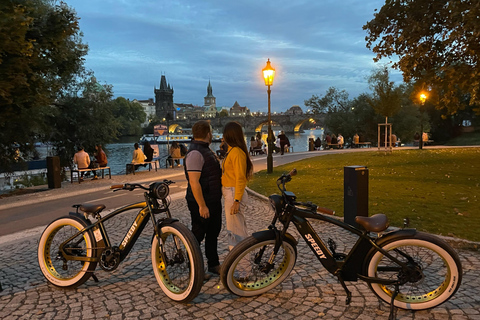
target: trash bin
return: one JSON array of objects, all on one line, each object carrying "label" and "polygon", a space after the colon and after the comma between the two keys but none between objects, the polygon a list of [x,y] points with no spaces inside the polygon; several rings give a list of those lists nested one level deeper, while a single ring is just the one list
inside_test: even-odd
[{"label": "trash bin", "polygon": [[48,187],[51,188],[61,188],[61,183],[60,160],[58,156],[50,156],[52,157],[47,157],[47,173]]},{"label": "trash bin", "polygon": [[309,138],[309,151],[313,151],[315,150],[314,145],[314,138]]},{"label": "trash bin", "polygon": [[368,168],[364,166],[346,166],[344,169],[344,221],[347,223],[356,227],[360,227],[355,221],[355,216],[368,216]]}]

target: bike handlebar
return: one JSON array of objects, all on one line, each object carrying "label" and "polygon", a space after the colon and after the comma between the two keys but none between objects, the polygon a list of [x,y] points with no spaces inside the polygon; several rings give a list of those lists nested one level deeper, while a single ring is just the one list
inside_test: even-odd
[{"label": "bike handlebar", "polygon": [[[128,183],[124,184],[114,185],[110,186],[110,189],[115,190],[113,191],[126,190],[132,191],[137,188],[138,188],[149,191],[151,188],[152,184],[148,187],[146,187],[141,184],[136,183],[130,184],[131,183]],[[168,185],[175,183],[174,181],[164,179],[161,183]]]},{"label": "bike handlebar", "polygon": [[[283,173],[281,177],[277,179],[277,185],[283,195],[286,191],[285,184],[291,181],[291,178],[296,175],[297,175],[297,171],[295,167],[293,170],[292,170],[287,174]],[[312,203],[311,202],[303,203],[298,202],[297,204],[305,206],[310,208],[315,211],[319,213],[331,215],[335,215],[335,211],[324,207],[319,207]],[[280,186],[281,184],[282,188]]]},{"label": "bike handlebar", "polygon": [[335,211],[324,207],[317,207],[316,211],[320,213],[331,215],[335,215]]}]

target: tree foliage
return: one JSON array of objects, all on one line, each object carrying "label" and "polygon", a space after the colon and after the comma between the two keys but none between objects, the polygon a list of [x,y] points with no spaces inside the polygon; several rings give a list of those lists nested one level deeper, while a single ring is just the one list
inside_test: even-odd
[{"label": "tree foliage", "polygon": [[229,112],[227,110],[223,109],[219,112],[219,117],[227,117],[229,116]]},{"label": "tree foliage", "polygon": [[100,144],[104,145],[111,142],[118,137],[118,129],[122,126],[114,115],[114,106],[112,102],[112,89],[110,85],[99,86],[94,77],[84,77],[82,81],[78,81],[76,86],[72,86],[71,91],[66,93],[60,101],[48,107],[44,107],[44,118],[46,126],[52,128],[44,138],[44,140],[53,143],[56,153],[60,158],[61,166],[70,166],[75,152],[78,146],[82,145],[89,154],[93,154],[95,145]]},{"label": "tree foliage", "polygon": [[0,158],[0,167],[8,171],[17,156],[16,145],[21,154],[28,155],[33,149],[33,142],[41,130],[45,128],[43,121],[43,112],[48,112],[43,108],[51,104],[56,100],[61,89],[66,87],[83,68],[83,62],[82,58],[87,52],[87,46],[81,42],[81,34],[79,30],[78,19],[74,11],[64,3],[54,4],[46,0],[8,0],[0,2]]},{"label": "tree foliage", "polygon": [[146,114],[143,108],[140,104],[136,102],[130,101],[122,97],[117,97],[113,102],[113,113],[120,125],[120,134],[124,136],[141,135],[142,133],[142,128],[141,126],[144,122],[146,118]]},{"label": "tree foliage", "polygon": [[370,97],[367,101],[377,113],[387,118],[392,116],[400,110],[401,106],[401,101],[403,93],[400,87],[396,86],[393,81],[390,81],[389,76],[388,68],[384,65],[383,67],[372,72],[372,73],[368,80],[369,85],[372,92],[371,99]]},{"label": "tree foliage", "polygon": [[[420,85],[432,88],[437,91],[438,101],[437,109],[446,109],[448,114],[453,114],[463,108],[462,101],[467,93],[470,105],[478,105],[480,100],[480,44],[478,40],[480,36],[480,25],[477,20],[480,15],[480,2],[476,0],[388,0],[372,20],[363,26],[367,33],[366,39],[367,47],[376,54],[375,62],[385,57],[391,58],[396,55],[400,59],[392,65],[401,71],[406,82],[415,81]],[[475,110],[480,113],[480,107]]]},{"label": "tree foliage", "polygon": [[345,111],[348,109],[349,105],[348,93],[344,90],[340,91],[334,87],[330,87],[324,96],[320,96],[314,95],[309,99],[304,101],[304,103],[307,108],[311,108],[314,113],[323,113],[330,112]]}]

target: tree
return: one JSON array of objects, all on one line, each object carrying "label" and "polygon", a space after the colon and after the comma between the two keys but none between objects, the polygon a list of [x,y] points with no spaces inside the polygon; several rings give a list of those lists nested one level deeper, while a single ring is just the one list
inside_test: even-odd
[{"label": "tree", "polygon": [[381,116],[377,114],[369,102],[371,100],[371,96],[365,93],[364,93],[353,99],[351,103],[354,120],[352,124],[353,134],[358,134],[364,137],[364,141],[373,142],[377,140],[378,130],[378,123],[382,120]]},{"label": "tree", "polygon": [[56,154],[60,157],[61,166],[70,166],[75,152],[78,146],[82,145],[88,153],[92,155],[96,144],[100,144],[104,145],[113,141],[118,137],[121,126],[120,122],[114,117],[114,106],[112,102],[112,87],[108,85],[99,86],[94,77],[85,75],[75,86],[71,86],[71,91],[64,94],[61,100],[50,106],[43,108],[44,112],[45,126],[52,128],[43,139],[53,143]]},{"label": "tree", "polygon": [[403,93],[400,87],[396,87],[393,81],[390,81],[389,76],[388,68],[384,65],[383,67],[372,72],[372,73],[368,80],[369,86],[373,93],[371,97],[367,101],[377,113],[385,117],[385,123],[388,123],[388,117],[391,117],[401,109],[401,101]]},{"label": "tree", "polygon": [[401,106],[397,113],[389,120],[393,125],[393,133],[404,143],[412,142],[415,133],[420,131],[420,121],[422,121],[426,124],[424,127],[425,131],[429,129],[428,116],[420,111],[419,105],[414,103],[410,98],[413,85],[402,85],[399,87],[403,93],[401,99]]},{"label": "tree", "polygon": [[[377,54],[373,61],[378,61],[384,57],[392,58],[395,54],[400,59],[392,65],[402,71],[405,82],[413,80],[437,90],[439,98],[437,108],[446,109],[448,114],[453,114],[463,107],[462,102],[465,94],[469,95],[469,105],[478,105],[480,100],[480,44],[478,40],[480,35],[480,25],[477,20],[480,15],[480,2],[476,0],[438,0],[434,1],[426,0],[390,0],[375,14],[373,19],[362,27],[367,31],[366,46]],[[476,112],[480,114],[480,108],[476,107]]]},{"label": "tree", "polygon": [[227,117],[229,116],[229,112],[225,109],[222,109],[219,114],[220,117]]},{"label": "tree", "polygon": [[330,87],[324,96],[320,96],[314,95],[309,99],[304,101],[305,106],[312,109],[314,113],[318,113],[335,112],[340,110],[344,111],[348,110],[349,105],[348,94],[345,90],[340,91],[334,87]]},{"label": "tree", "polygon": [[11,0],[0,2],[0,155],[0,168],[10,172],[12,164],[17,156],[14,146],[18,146],[18,150],[25,156],[32,152],[35,139],[45,127],[43,123],[43,112],[49,112],[44,107],[50,105],[57,99],[58,93],[70,83],[78,73],[83,70],[83,62],[82,58],[87,52],[88,47],[81,42],[81,35],[76,14],[64,3],[54,4],[50,1],[44,0]]},{"label": "tree", "polygon": [[121,126],[120,130],[120,134],[127,136],[142,135],[142,128],[141,126],[144,122],[146,118],[146,114],[143,108],[140,104],[136,102],[130,101],[122,97],[117,97],[113,102],[113,111],[114,115]]}]

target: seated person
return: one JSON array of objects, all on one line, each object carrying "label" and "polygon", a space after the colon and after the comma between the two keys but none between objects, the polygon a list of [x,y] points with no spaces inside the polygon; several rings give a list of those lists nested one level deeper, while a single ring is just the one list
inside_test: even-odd
[{"label": "seated person", "polygon": [[336,144],[338,143],[337,138],[335,134],[332,134],[331,139],[331,144]]},{"label": "seated person", "polygon": [[228,150],[228,145],[224,140],[222,137],[221,140],[220,149],[216,151],[217,155],[220,159],[223,159],[225,156]]},{"label": "seated person", "polygon": [[[90,158],[87,152],[86,153],[83,147],[84,146],[79,146],[77,150],[79,151],[74,155],[74,163],[77,164],[78,169],[88,169],[90,165]],[[84,172],[81,172],[80,182],[81,181],[83,181]]]},{"label": "seated person", "polygon": [[[95,159],[95,163],[96,165],[92,167],[94,168],[103,167],[106,167],[108,163],[106,155],[104,151],[103,150],[101,145],[98,145],[95,147],[96,151],[94,154]],[[96,172],[96,170],[92,170],[92,171],[94,175],[94,180],[98,178]]]},{"label": "seated person", "polygon": [[353,143],[355,146],[359,146],[358,145],[360,141],[359,140],[359,135],[357,134],[355,134],[353,138]]},{"label": "seated person", "polygon": [[153,149],[148,141],[147,140],[144,144],[144,148],[143,151],[146,157],[145,162],[151,162],[153,159],[154,149]]},{"label": "seated person", "polygon": [[177,159],[173,160],[173,158],[181,158],[181,150],[179,145],[177,141],[173,141],[169,151],[169,158],[168,156],[169,164],[173,167],[174,165],[174,161],[178,167],[179,165],[180,167],[180,159]]},{"label": "seated person", "polygon": [[141,148],[140,149],[138,143],[135,143],[134,146],[135,149],[133,153],[132,160],[131,164],[135,164],[135,169],[138,169],[140,165],[146,166],[143,164],[146,158]]},{"label": "seated person", "polygon": [[321,137],[317,137],[317,138],[314,143],[315,150],[320,150],[321,148],[321,143],[322,145],[320,138]]},{"label": "seated person", "polygon": [[253,156],[255,154],[254,149],[255,149],[257,145],[257,141],[256,141],[254,136],[252,136],[250,142],[250,152]]}]

